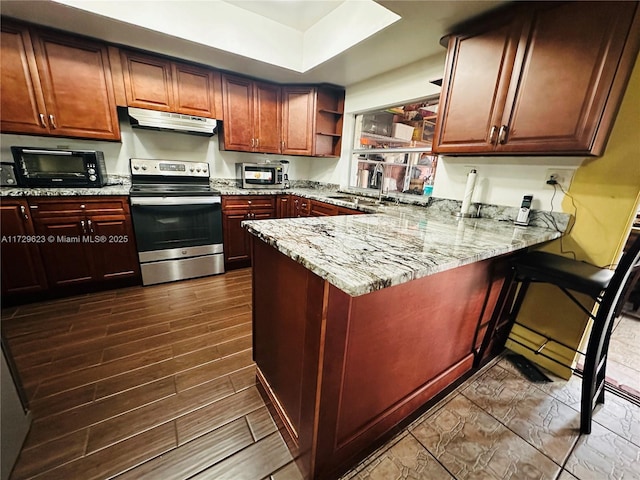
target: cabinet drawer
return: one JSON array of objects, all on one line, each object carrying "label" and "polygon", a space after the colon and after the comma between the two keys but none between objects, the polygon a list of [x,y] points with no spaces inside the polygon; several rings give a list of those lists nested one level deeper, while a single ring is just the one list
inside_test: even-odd
[{"label": "cabinet drawer", "polygon": [[91,215],[98,214],[112,214],[129,215],[129,209],[128,201],[126,197],[105,197],[100,199],[84,197],[61,197],[57,198],[33,198],[29,199],[29,204],[34,218],[65,216],[72,214],[76,215],[81,214],[87,214]]},{"label": "cabinet drawer", "polygon": [[310,203],[310,216],[333,216],[338,214],[338,207],[327,203],[311,200]]},{"label": "cabinet drawer", "polygon": [[222,196],[222,207],[223,211],[232,211],[253,209],[251,210],[260,209],[271,209],[275,210],[276,204],[276,200],[274,195],[251,195],[247,196],[241,195],[243,196]]}]

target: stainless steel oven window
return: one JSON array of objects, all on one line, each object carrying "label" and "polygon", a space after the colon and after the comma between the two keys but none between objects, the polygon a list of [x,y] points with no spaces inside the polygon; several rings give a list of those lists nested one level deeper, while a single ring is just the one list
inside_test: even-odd
[{"label": "stainless steel oven window", "polygon": [[[180,204],[167,204],[161,199],[152,204],[138,204],[132,200],[132,212],[137,244],[139,252],[151,251],[207,245],[222,244],[222,216],[220,203],[205,203],[185,204],[185,199],[180,199]],[[143,201],[146,199],[138,199],[135,201]]]}]

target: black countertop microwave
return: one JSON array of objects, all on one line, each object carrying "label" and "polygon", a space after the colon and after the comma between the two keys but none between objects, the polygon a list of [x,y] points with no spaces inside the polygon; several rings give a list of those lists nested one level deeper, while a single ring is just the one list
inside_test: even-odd
[{"label": "black countertop microwave", "polygon": [[14,158],[18,185],[25,187],[103,187],[107,182],[107,172],[103,152],[92,150],[70,150],[12,146],[11,150]]}]

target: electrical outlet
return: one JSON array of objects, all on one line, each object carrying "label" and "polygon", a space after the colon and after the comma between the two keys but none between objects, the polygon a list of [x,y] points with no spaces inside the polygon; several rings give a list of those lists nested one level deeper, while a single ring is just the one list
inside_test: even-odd
[{"label": "electrical outlet", "polygon": [[566,191],[569,189],[574,172],[574,170],[568,169],[553,169],[549,169],[546,171],[545,182],[545,188],[553,188],[554,185],[546,183],[551,180],[555,180],[557,183],[556,187],[560,187]]}]

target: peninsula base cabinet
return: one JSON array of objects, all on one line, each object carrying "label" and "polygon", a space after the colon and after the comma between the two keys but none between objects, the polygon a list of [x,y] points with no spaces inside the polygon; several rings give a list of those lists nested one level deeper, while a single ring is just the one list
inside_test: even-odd
[{"label": "peninsula base cabinet", "polygon": [[[350,296],[264,242],[253,237],[253,351],[259,386],[300,469],[306,479],[325,479],[336,478],[389,436],[397,426],[413,419],[432,403],[468,376],[480,362],[479,346],[493,334],[491,318],[505,279],[507,256],[477,262],[356,297]],[[492,351],[500,350],[499,345],[493,344]]]}]

